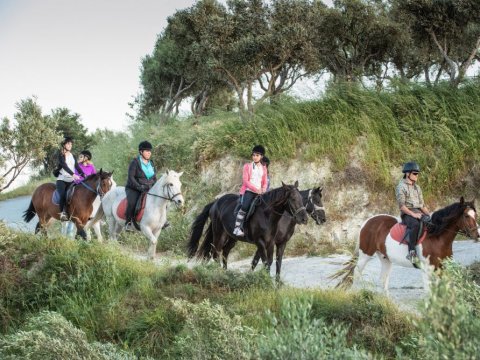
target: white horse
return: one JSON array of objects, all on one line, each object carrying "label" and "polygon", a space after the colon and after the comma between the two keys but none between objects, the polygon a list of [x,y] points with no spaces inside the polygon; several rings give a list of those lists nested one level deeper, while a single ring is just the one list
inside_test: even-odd
[{"label": "white horse", "polygon": [[[101,221],[93,224],[91,219],[89,220],[86,225],[85,229],[87,234],[87,240],[91,240],[91,233],[89,229],[92,226],[97,237],[98,241],[103,242],[103,237],[101,233]],[[62,234],[70,238],[74,239],[76,234],[75,230],[76,230],[74,223],[70,221],[66,222],[62,222],[61,231]],[[93,209],[92,213],[90,217],[93,218],[97,212],[101,204],[101,200],[100,196],[97,196],[92,205]],[[111,178],[112,185],[110,191],[112,191],[118,186],[114,180],[112,176]]]},{"label": "white horse", "polygon": [[[174,202],[178,206],[183,206],[184,200],[181,190],[181,183],[179,179],[183,172],[178,173],[171,170],[167,170],[148,192],[145,204],[144,213],[142,218],[139,223],[140,229],[145,236],[150,240],[148,255],[150,259],[155,259],[157,241],[163,226],[166,221],[167,206],[170,202]],[[91,221],[92,226],[100,220],[105,214],[109,228],[109,237],[116,242],[117,236],[122,230],[125,224],[125,219],[121,218],[117,215],[117,209],[122,200],[126,198],[126,192],[124,187],[117,187],[105,195],[95,216]]]}]

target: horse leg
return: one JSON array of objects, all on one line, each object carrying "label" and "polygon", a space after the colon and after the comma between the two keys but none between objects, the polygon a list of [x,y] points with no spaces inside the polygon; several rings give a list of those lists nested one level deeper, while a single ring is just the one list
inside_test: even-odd
[{"label": "horse leg", "polygon": [[357,265],[354,274],[354,278],[358,278],[360,280],[362,279],[363,271],[368,262],[374,257],[366,254],[361,250],[360,249]]},{"label": "horse leg", "polygon": [[227,260],[229,253],[236,243],[236,240],[233,239],[229,237],[223,249],[222,255],[222,259],[223,267],[226,271],[227,268]]},{"label": "horse leg", "polygon": [[77,230],[75,238],[81,237],[85,242],[87,239],[87,235],[82,224],[78,224],[78,223],[76,224]]},{"label": "horse leg", "polygon": [[149,239],[148,257],[150,260],[154,260],[156,255],[157,238],[155,236],[152,231],[150,227],[140,224],[140,226],[141,230],[145,236]]},{"label": "horse leg", "polygon": [[286,246],[286,242],[283,243],[277,246],[276,255],[276,280],[279,281],[280,281],[280,275],[283,257],[284,251]]},{"label": "horse leg", "polygon": [[262,262],[263,263],[266,270],[269,271],[267,260],[267,251],[265,242],[263,239],[259,239],[257,243],[257,250],[259,251]]},{"label": "horse leg", "polygon": [[260,259],[260,253],[257,247],[257,250],[253,258],[251,266],[251,270],[253,271],[256,267]]},{"label": "horse leg", "polygon": [[93,228],[97,238],[99,242],[103,242],[103,238],[101,232],[101,226],[100,221],[92,225]]},{"label": "horse leg", "polygon": [[388,285],[389,287],[389,277],[391,272],[392,266],[392,262],[384,255],[380,253],[377,253],[379,260],[380,258],[381,266],[381,273],[380,277],[383,287],[384,290],[387,296],[389,296]]},{"label": "horse leg", "polygon": [[117,228],[117,222],[113,216],[112,217],[108,217],[107,215],[107,222],[109,230],[109,239],[114,240],[112,241],[117,241],[117,233],[118,235]]}]

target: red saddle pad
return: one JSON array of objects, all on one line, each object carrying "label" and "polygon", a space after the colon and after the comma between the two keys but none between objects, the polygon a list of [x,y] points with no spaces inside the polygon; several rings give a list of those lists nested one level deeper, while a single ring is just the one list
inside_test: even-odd
[{"label": "red saddle pad", "polygon": [[[392,239],[398,242],[401,242],[405,234],[405,231],[407,227],[404,224],[400,223],[395,224],[390,230],[390,235]],[[421,244],[425,239],[427,234],[427,232],[425,228],[424,229],[422,234],[420,237],[417,242],[417,245]]]},{"label": "red saddle pad", "polygon": [[[127,199],[123,198],[119,204],[117,208],[117,216],[125,221],[126,217],[125,216],[127,204]],[[141,221],[142,217],[143,217],[146,200],[146,196],[145,195],[141,195],[141,200],[140,198],[141,204],[140,208],[135,216],[135,220],[137,223]]]}]

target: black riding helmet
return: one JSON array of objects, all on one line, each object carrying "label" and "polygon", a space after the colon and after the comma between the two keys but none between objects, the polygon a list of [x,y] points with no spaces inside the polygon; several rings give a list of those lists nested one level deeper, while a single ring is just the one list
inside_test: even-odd
[{"label": "black riding helmet", "polygon": [[90,151],[86,150],[84,150],[79,154],[83,155],[83,156],[88,158],[88,160],[91,160],[92,159],[92,155]]},{"label": "black riding helmet", "polygon": [[255,145],[252,150],[252,154],[254,153],[258,153],[262,155],[263,157],[265,154],[265,148],[261,145]]},{"label": "black riding helmet", "polygon": [[138,149],[139,151],[148,150],[150,150],[150,152],[153,148],[151,143],[147,141],[143,141],[139,144]]},{"label": "black riding helmet", "polygon": [[403,167],[402,171],[405,175],[405,173],[414,172],[420,172],[420,168],[418,164],[416,162],[412,161],[413,162],[408,162],[403,165]]}]

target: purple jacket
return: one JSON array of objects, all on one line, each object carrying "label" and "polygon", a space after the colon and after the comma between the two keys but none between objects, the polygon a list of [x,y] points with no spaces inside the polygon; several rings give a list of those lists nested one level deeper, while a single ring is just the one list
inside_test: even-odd
[{"label": "purple jacket", "polygon": [[[85,165],[82,163],[77,164],[79,165],[86,177],[92,174],[96,174],[96,170],[93,164],[94,163],[90,163],[86,165]],[[84,180],[84,178],[78,173],[76,169],[75,170],[75,174],[79,175],[81,179],[73,181],[77,184]]]}]

